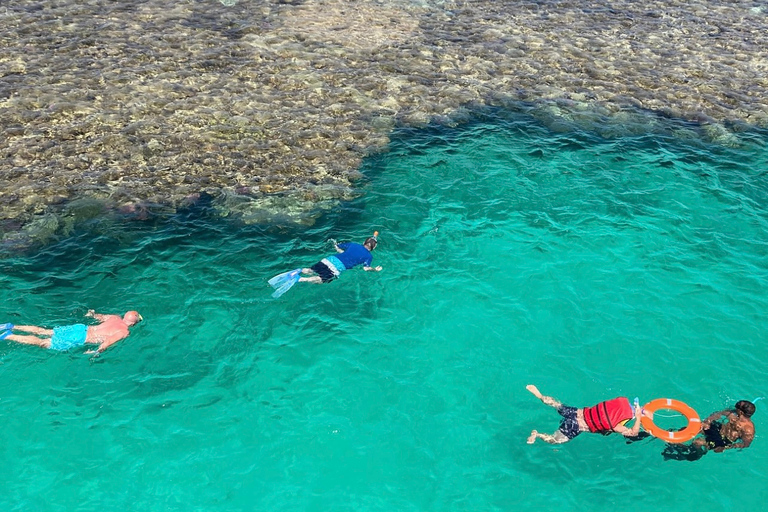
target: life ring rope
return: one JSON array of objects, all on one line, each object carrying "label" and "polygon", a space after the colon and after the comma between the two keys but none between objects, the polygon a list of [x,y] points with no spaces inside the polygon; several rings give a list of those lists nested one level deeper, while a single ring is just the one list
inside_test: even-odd
[{"label": "life ring rope", "polygon": [[[699,416],[694,409],[682,402],[674,399],[660,398],[651,401],[643,407],[644,412],[650,412],[651,416],[642,415],[641,422],[644,429],[654,436],[670,443],[682,443],[694,438],[701,431],[701,421]],[[653,422],[653,413],[661,409],[668,410],[672,410],[679,413],[687,419],[688,423],[684,429],[676,431],[671,431],[662,429]]]}]

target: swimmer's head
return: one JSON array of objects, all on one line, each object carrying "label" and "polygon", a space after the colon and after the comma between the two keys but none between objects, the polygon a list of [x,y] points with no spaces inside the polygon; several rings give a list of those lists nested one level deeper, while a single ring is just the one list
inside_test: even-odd
[{"label": "swimmer's head", "polygon": [[143,320],[143,317],[136,311],[129,311],[123,316],[123,321],[130,326],[132,326]]},{"label": "swimmer's head", "polygon": [[372,237],[367,238],[363,244],[369,251],[373,251],[377,245],[377,241],[378,231],[375,231]]},{"label": "swimmer's head", "polygon": [[743,414],[747,418],[751,417],[754,413],[756,409],[754,403],[744,400],[739,400],[735,405],[735,409]]}]

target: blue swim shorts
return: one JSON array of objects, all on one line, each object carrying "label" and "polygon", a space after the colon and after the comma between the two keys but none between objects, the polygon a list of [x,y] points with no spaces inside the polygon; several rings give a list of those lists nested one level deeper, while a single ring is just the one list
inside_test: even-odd
[{"label": "blue swim shorts", "polygon": [[83,324],[76,324],[67,326],[55,327],[53,330],[50,349],[54,350],[63,351],[69,350],[71,348],[83,345],[86,340],[88,327]]}]

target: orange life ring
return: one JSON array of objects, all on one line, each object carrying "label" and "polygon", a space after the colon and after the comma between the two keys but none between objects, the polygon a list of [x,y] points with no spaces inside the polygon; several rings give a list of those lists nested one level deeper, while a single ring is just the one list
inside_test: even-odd
[{"label": "orange life ring", "polygon": [[660,409],[665,410],[672,410],[678,412],[686,418],[688,422],[687,427],[679,431],[672,431],[664,430],[655,425],[652,418],[644,415],[641,418],[641,423],[644,429],[654,436],[670,443],[682,443],[694,438],[701,431],[701,421],[695,410],[686,404],[680,401],[672,399],[660,398],[651,401],[643,407],[644,412],[647,411],[653,414]]}]

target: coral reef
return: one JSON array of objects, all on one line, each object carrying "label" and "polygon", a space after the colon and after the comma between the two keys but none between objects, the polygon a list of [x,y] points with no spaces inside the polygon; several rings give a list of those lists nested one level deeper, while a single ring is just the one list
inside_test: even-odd
[{"label": "coral reef", "polygon": [[[737,1],[719,4],[700,0],[558,2],[318,0],[191,0],[187,2],[38,0],[0,7],[0,228],[9,236],[24,224],[40,238],[104,210],[145,217],[157,208],[173,211],[204,193],[214,197],[213,205],[222,216],[236,216],[246,222],[312,222],[321,209],[355,196],[360,164],[364,156],[386,148],[393,127],[459,123],[472,108],[533,102],[538,106],[535,113],[551,128],[600,117],[606,136],[632,128],[627,106],[698,122],[715,142],[732,145],[736,139],[727,124],[735,121],[768,127],[768,107],[761,96],[768,87],[768,35],[765,7],[755,2]],[[87,199],[89,207],[64,207],[73,201]]]}]

